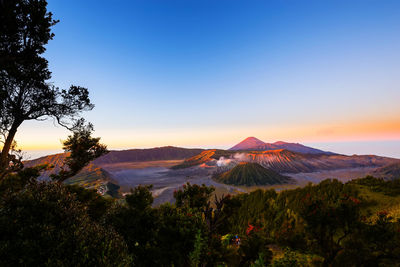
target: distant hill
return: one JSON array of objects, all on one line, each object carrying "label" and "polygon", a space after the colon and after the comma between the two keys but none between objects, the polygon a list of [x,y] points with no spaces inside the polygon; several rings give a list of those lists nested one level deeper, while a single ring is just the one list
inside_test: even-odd
[{"label": "distant hill", "polygon": [[292,180],[289,177],[281,175],[273,170],[265,168],[257,163],[242,162],[234,167],[234,168],[221,174],[217,175],[213,177],[216,181],[227,184],[232,185],[240,186],[241,185],[247,186],[266,185],[283,184],[288,183]]},{"label": "distant hill", "polygon": [[249,137],[244,140],[228,150],[249,151],[259,151],[276,150],[285,149],[290,151],[295,152],[310,154],[335,154],[333,153],[324,151],[310,147],[297,143],[289,143],[281,141],[273,143],[266,143],[254,137]]},{"label": "distant hill", "polygon": [[134,149],[117,151],[113,151],[95,160],[94,163],[98,165],[107,164],[127,162],[153,161],[160,160],[175,160],[188,158],[201,153],[205,149],[191,149],[175,147],[169,146],[164,147],[160,147],[147,149]]},{"label": "distant hill", "polygon": [[[92,189],[96,190],[103,195],[110,195],[114,197],[118,197],[118,191],[119,187],[114,179],[110,173],[98,166],[92,163],[84,168],[76,175],[64,181],[64,183],[72,185],[72,184],[76,184],[86,188]],[[33,160],[24,162],[24,167],[31,167],[44,164],[47,164],[54,167],[52,169],[44,171],[38,179],[46,180],[50,179],[50,175],[54,174],[59,172],[68,153],[62,153],[60,154],[50,155]]]},{"label": "distant hill", "polygon": [[[111,151],[107,154],[97,159],[92,162],[75,176],[65,181],[68,184],[78,184],[86,188],[93,188],[104,194],[109,194],[116,195],[116,191],[119,187],[109,172],[102,168],[103,165],[128,162],[138,162],[162,160],[180,160],[191,157],[200,153],[204,150],[202,149],[190,149],[167,146],[168,147],[163,147],[148,149],[134,149],[118,151]],[[39,178],[44,180],[49,179],[50,175],[59,172],[68,153],[60,153],[39,158],[34,160],[27,161],[23,162],[26,167],[32,167],[38,165],[47,164],[54,167],[51,169],[43,172]]]},{"label": "distant hill", "polygon": [[400,179],[400,163],[393,163],[379,168],[377,169],[373,172],[371,174],[376,177],[383,178],[387,180],[389,180]]},{"label": "distant hill", "polygon": [[51,174],[58,173],[60,170],[66,157],[68,156],[68,153],[58,153],[60,154],[55,154],[42,157],[33,160],[25,161],[24,162],[24,166],[27,167],[33,167],[38,165],[49,164],[47,165],[53,166],[53,168],[42,173],[41,178],[49,178]]},{"label": "distant hill", "polygon": [[118,191],[120,187],[116,181],[115,181],[110,173],[103,169],[91,163],[80,172],[76,175],[64,181],[65,184],[69,184],[73,185],[74,184],[79,185],[85,188],[97,190],[100,194],[105,195],[109,195],[113,197],[118,197],[119,193]]}]

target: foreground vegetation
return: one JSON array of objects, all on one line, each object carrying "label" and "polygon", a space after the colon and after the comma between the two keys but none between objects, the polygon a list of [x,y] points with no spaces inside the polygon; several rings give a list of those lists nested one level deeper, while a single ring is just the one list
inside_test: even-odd
[{"label": "foreground vegetation", "polygon": [[336,180],[326,180],[318,184],[278,193],[273,190],[257,190],[250,193],[218,198],[213,195],[214,188],[187,184],[174,193],[175,204],[166,203],[156,208],[152,207],[153,198],[150,191],[151,186],[139,186],[122,200],[104,198],[95,191],[56,182],[37,182],[35,178],[41,173],[39,167],[19,171],[1,182],[0,217],[0,261],[2,266],[100,266],[314,266],[400,266],[400,223],[397,211],[387,211],[388,203],[398,204],[400,183],[368,177],[344,184]]}]

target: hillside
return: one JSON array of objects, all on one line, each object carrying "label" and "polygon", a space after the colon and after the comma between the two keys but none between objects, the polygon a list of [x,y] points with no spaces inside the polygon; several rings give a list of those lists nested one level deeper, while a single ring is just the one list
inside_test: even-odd
[{"label": "hillside", "polygon": [[281,175],[274,171],[263,167],[259,164],[255,163],[242,162],[230,170],[221,174],[216,175],[213,177],[216,181],[227,184],[240,186],[241,185],[249,186],[264,185],[284,184],[290,182],[291,179],[289,177]]},{"label": "hillside", "polygon": [[372,174],[373,176],[383,178],[387,180],[400,179],[400,163],[393,163],[379,168],[375,170]]},{"label": "hillside", "polygon": [[[103,194],[108,194],[116,196],[119,187],[110,173],[102,167],[102,166],[113,164],[115,165],[122,164],[129,162],[144,162],[162,160],[181,160],[193,156],[202,152],[202,149],[189,149],[174,147],[159,147],[161,148],[143,149],[136,149],[117,151],[111,151],[107,154],[95,160],[91,163],[75,176],[65,181],[68,184],[77,184],[87,188],[92,188],[97,190]],[[43,172],[39,179],[45,180],[49,179],[50,175],[59,172],[68,153],[61,153],[43,157],[33,160],[24,162],[25,167],[32,167],[38,165],[47,164],[54,167],[51,169]]]},{"label": "hillside", "polygon": [[44,178],[49,178],[50,175],[59,172],[61,167],[62,166],[65,159],[68,155],[68,153],[61,153],[57,154],[51,155],[41,157],[37,159],[26,161],[23,162],[25,167],[31,167],[39,165],[48,164],[49,166],[53,166],[53,168],[49,170],[43,171],[41,177]]},{"label": "hillside", "polygon": [[333,153],[324,151],[310,147],[297,143],[289,143],[280,141],[273,143],[266,143],[254,137],[249,137],[247,138],[228,150],[245,151],[257,151],[278,150],[285,149],[292,152],[296,152],[308,154],[335,154]]},{"label": "hillside", "polygon": [[351,156],[341,155],[311,154],[305,154],[293,152],[286,150],[275,150],[273,151],[266,151],[252,152],[247,154],[250,162],[256,162],[265,167],[270,168],[280,173],[288,173],[311,172],[322,170],[329,170],[353,168],[366,167],[379,167],[387,165],[387,164],[399,162],[398,159],[389,158],[371,155],[355,155]]},{"label": "hillside", "polygon": [[225,150],[211,149],[212,150],[207,150],[203,151],[197,155],[194,156],[187,159],[182,163],[178,165],[172,167],[172,169],[179,169],[191,167],[210,162],[211,161],[216,161],[222,157],[229,158],[229,157],[234,155],[236,153],[234,152]]},{"label": "hillside", "polygon": [[98,165],[107,164],[127,162],[153,161],[160,160],[175,160],[188,158],[201,153],[204,149],[191,149],[175,147],[169,146],[164,147],[160,147],[148,149],[135,149],[116,151],[111,151],[107,154],[95,160],[94,163]]},{"label": "hillside", "polygon": [[118,191],[120,187],[117,183],[112,177],[112,175],[105,170],[91,163],[80,172],[76,175],[64,181],[65,184],[74,185],[78,185],[90,189],[94,189],[102,195],[109,195],[113,197],[118,197],[119,193]]}]

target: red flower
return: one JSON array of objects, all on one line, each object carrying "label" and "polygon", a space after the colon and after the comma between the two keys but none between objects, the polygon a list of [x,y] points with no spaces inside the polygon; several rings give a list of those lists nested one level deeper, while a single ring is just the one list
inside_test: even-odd
[{"label": "red flower", "polygon": [[246,234],[249,235],[250,233],[254,228],[254,226],[250,224],[248,224],[248,227],[246,231]]}]

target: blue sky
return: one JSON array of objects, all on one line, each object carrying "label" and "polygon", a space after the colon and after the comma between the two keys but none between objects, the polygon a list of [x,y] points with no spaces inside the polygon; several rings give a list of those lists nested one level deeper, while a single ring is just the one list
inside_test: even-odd
[{"label": "blue sky", "polygon": [[[57,86],[64,87],[74,84],[88,87],[96,109],[83,115],[94,123],[97,135],[112,149],[173,145],[189,147],[228,147],[248,136],[256,136],[265,141],[286,140],[331,147],[342,153],[377,153],[400,157],[400,153],[376,144],[391,143],[400,150],[400,17],[400,1],[223,1],[160,1],[72,1],[50,0],[48,8],[60,22],[54,27],[55,39],[50,42],[46,53],[53,76],[52,80]],[[50,122],[26,123],[17,137],[22,148],[29,150],[54,150],[60,148],[60,139],[65,138],[68,132]]]}]

